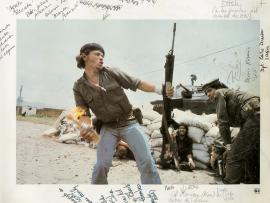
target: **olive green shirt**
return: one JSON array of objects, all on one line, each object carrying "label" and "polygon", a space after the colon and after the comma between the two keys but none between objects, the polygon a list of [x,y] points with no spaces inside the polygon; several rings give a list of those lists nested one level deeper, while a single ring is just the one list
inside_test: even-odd
[{"label": "olive green shirt", "polygon": [[260,98],[258,97],[241,91],[225,88],[221,89],[216,90],[215,95],[215,100],[217,105],[216,110],[218,120],[219,130],[219,131],[224,142],[224,144],[229,144],[231,143],[231,139],[230,126],[233,127],[241,127],[241,126],[245,120],[245,118],[243,118],[243,107],[250,101],[254,98]]},{"label": "olive green shirt", "polygon": [[99,71],[99,87],[96,86],[88,82],[85,74],[74,83],[73,89],[76,106],[86,109],[86,114],[90,116],[89,107],[97,118],[105,123],[117,121],[126,120],[130,115],[132,111],[132,106],[129,101],[123,89],[130,89],[136,91],[140,82],[139,78],[132,77],[125,73],[119,69],[115,68],[103,67],[103,69]]}]

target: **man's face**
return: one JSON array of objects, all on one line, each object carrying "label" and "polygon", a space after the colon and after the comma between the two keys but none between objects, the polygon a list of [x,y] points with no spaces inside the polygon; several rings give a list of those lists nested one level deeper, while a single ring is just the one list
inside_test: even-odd
[{"label": "man's face", "polygon": [[89,52],[89,54],[84,56],[84,60],[87,68],[88,66],[98,69],[102,69],[103,65],[103,60],[104,56],[102,52],[98,50],[94,50],[94,51]]},{"label": "man's face", "polygon": [[215,93],[216,89],[212,88],[208,88],[206,91],[206,94],[211,101],[214,101],[215,97]]},{"label": "man's face", "polygon": [[179,134],[182,135],[186,135],[187,130],[186,130],[185,126],[179,126]]}]

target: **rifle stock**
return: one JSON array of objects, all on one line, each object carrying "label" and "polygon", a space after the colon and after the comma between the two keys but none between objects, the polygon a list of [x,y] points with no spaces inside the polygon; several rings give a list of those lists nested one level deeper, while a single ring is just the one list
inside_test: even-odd
[{"label": "rifle stock", "polygon": [[[172,112],[171,103],[171,99],[166,96],[166,89],[171,87],[172,85],[174,62],[175,57],[173,53],[174,49],[174,43],[176,27],[176,23],[174,23],[173,33],[173,37],[172,48],[166,56],[165,71],[165,85],[163,85],[163,89],[162,93],[163,97],[163,114],[162,121],[161,132],[163,136],[163,142],[168,141],[170,146],[170,150],[172,151],[173,158],[176,169],[176,170],[180,170],[179,158],[177,145],[175,141],[176,140],[173,140],[168,130],[170,119],[171,121],[171,110]],[[163,144],[163,155],[164,153],[165,144]]]}]

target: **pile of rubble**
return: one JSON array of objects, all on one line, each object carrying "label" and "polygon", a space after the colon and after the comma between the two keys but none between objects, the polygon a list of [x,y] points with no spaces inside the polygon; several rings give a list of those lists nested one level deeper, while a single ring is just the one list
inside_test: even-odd
[{"label": "pile of rubble", "polygon": [[56,141],[61,143],[72,144],[81,144],[91,148],[96,148],[96,145],[87,143],[80,135],[80,133],[78,125],[73,121],[67,118],[68,111],[63,111],[54,124],[53,127],[47,130],[42,134],[45,136],[51,137]]}]

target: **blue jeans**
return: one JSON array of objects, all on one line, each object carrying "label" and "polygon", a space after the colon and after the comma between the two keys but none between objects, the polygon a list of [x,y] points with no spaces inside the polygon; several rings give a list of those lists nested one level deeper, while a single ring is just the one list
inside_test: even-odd
[{"label": "blue jeans", "polygon": [[153,159],[144,133],[137,122],[127,126],[115,129],[109,127],[104,124],[100,132],[101,139],[97,147],[97,161],[94,167],[92,175],[91,184],[108,184],[107,175],[112,164],[112,159],[115,152],[117,142],[119,137],[129,145],[129,146],[134,155],[139,171],[141,175],[141,184],[162,184],[156,167]]}]

